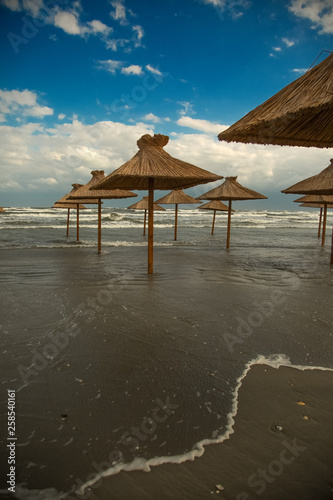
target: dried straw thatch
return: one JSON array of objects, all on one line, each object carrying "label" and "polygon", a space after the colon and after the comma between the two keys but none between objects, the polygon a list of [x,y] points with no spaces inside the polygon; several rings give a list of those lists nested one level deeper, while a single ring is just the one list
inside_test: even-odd
[{"label": "dried straw thatch", "polygon": [[322,148],[333,147],[333,53],[326,58],[326,59],[253,110],[217,136],[221,140],[248,143],[301,146],[312,146]]},{"label": "dried straw thatch", "polygon": [[92,191],[90,189],[96,186],[105,179],[105,175],[104,170],[95,170],[91,172],[92,177],[90,181],[85,185],[80,187],[71,195],[67,198],[70,200],[73,198],[78,199],[82,199],[84,200],[89,199],[98,198],[98,253],[102,252],[101,251],[101,199],[119,199],[131,197],[134,197],[138,196],[130,191],[121,190],[117,189],[99,189]]},{"label": "dried straw thatch", "polygon": [[169,137],[161,134],[156,134],[153,136],[146,134],[140,138],[137,142],[139,149],[135,156],[113,172],[94,189],[124,189],[149,190],[149,179],[154,179],[154,190],[165,190],[177,188],[185,188],[204,183],[212,182],[224,178],[217,175],[178,159],[174,158],[166,152],[163,148],[169,141]]},{"label": "dried straw thatch", "polygon": [[[84,185],[75,183],[71,185],[73,188],[70,193],[65,195],[56,202],[56,204],[71,205],[75,204],[77,211],[77,241],[79,241],[79,215],[80,207],[82,203],[89,204],[97,204],[101,201],[96,198],[88,198],[82,199],[70,198],[77,190]],[[68,211],[67,228],[67,237],[69,233],[69,213]]]},{"label": "dried straw thatch", "polygon": [[330,165],[318,174],[305,179],[282,191],[283,193],[300,194],[307,194],[328,195],[333,194],[333,159],[330,160]]},{"label": "dried straw thatch", "polygon": [[[314,203],[304,203],[300,205],[300,207],[313,208],[324,208],[324,204]],[[327,208],[333,208],[333,203],[328,203],[327,206]]]},{"label": "dried straw thatch", "polygon": [[92,198],[78,199],[73,197],[74,193],[80,188],[84,186],[81,184],[74,183],[73,185],[72,183],[73,190],[72,188],[71,192],[65,195],[56,202],[56,203],[69,204],[74,204],[72,203],[78,204],[82,203],[87,204],[98,204],[98,198]]},{"label": "dried straw thatch", "polygon": [[323,204],[333,203],[333,195],[306,195],[293,201],[296,203],[300,203],[317,204]]},{"label": "dried straw thatch", "polygon": [[5,213],[5,211],[1,206],[0,209],[0,213]]},{"label": "dried straw thatch", "polygon": [[222,177],[170,156],[163,148],[169,142],[169,137],[164,135],[156,134],[153,137],[147,134],[138,139],[137,143],[139,150],[132,159],[127,162],[113,172],[103,181],[92,189],[126,189],[149,190],[148,229],[148,274],[153,274],[153,215],[154,189],[164,190],[189,187],[218,180]]},{"label": "dried straw thatch", "polygon": [[[77,208],[77,204],[73,203],[72,204],[68,203],[56,203],[50,208],[72,209],[70,208],[75,209]],[[79,209],[82,210],[86,209],[86,208],[83,204],[79,204]]]},{"label": "dried straw thatch", "polygon": [[[144,196],[140,201],[128,207],[128,209],[135,209],[148,210],[148,196]],[[154,211],[165,211],[165,209],[157,204],[158,203],[154,202]]]},{"label": "dried straw thatch", "polygon": [[[213,236],[214,232],[216,214],[216,211],[228,211],[229,209],[227,205],[218,200],[213,200],[197,208],[200,209],[214,210],[213,218],[211,235],[212,234]],[[233,208],[230,212],[234,212]]]},{"label": "dried straw thatch", "polygon": [[164,204],[175,204],[175,217],[174,236],[174,240],[177,240],[177,234],[178,212],[178,204],[198,204],[202,202],[188,195],[180,188],[176,188],[169,193],[163,197],[157,200],[157,203]]},{"label": "dried straw thatch", "polygon": [[86,184],[78,188],[73,195],[71,195],[67,198],[71,201],[71,197],[78,199],[88,199],[92,198],[109,199],[119,199],[131,197],[136,197],[137,195],[127,190],[113,189],[100,189],[92,191],[91,192],[91,188],[95,186],[101,182],[106,178],[104,170],[95,170],[91,172],[92,177],[90,181]]},{"label": "dried straw thatch", "polygon": [[226,177],[224,182],[219,186],[208,192],[198,197],[198,199],[207,199],[211,200],[215,199],[222,200],[240,200],[263,199],[267,199],[267,197],[257,192],[247,188],[243,186],[236,181],[237,176],[232,177]]},{"label": "dried straw thatch", "polygon": [[232,177],[226,177],[224,182],[216,188],[198,197],[198,199],[223,200],[229,200],[228,213],[227,241],[226,246],[227,250],[230,246],[230,239],[232,200],[246,200],[263,199],[267,199],[267,197],[255,191],[245,187],[240,184],[236,181],[237,175]]},{"label": "dried straw thatch", "polygon": [[[145,236],[146,232],[146,225],[147,213],[149,206],[149,201],[148,196],[144,196],[143,199],[136,203],[128,207],[128,209],[140,210],[144,210],[144,221],[143,232],[143,236]],[[156,211],[165,211],[164,207],[160,207],[157,203],[153,203],[153,210]]]}]

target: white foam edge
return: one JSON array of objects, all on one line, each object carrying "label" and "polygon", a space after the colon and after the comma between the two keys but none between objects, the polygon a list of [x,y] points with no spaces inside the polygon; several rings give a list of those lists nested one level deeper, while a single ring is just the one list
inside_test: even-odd
[{"label": "white foam edge", "polygon": [[180,455],[155,457],[147,460],[139,457],[135,458],[132,462],[118,464],[100,473],[96,473],[96,476],[82,485],[76,490],[78,494],[83,494],[86,489],[93,485],[102,478],[115,475],[122,471],[129,471],[141,470],[148,473],[152,467],[164,464],[180,464],[187,461],[193,461],[203,455],[205,451],[205,446],[220,443],[230,438],[234,431],[233,427],[235,423],[234,417],[236,416],[238,408],[238,393],[244,379],[253,365],[266,365],[276,369],[282,366],[297,369],[302,371],[311,370],[333,371],[333,369],[319,366],[303,365],[293,365],[288,357],[282,354],[276,354],[268,357],[259,355],[247,363],[244,370],[237,380],[236,386],[233,392],[233,403],[231,412],[227,416],[227,423],[225,432],[216,438],[212,439],[205,439],[200,441],[194,445],[194,449],[184,454]]}]

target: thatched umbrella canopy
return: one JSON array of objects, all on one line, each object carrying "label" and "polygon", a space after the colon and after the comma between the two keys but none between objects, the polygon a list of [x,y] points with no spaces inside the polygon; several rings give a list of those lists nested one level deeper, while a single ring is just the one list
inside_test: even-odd
[{"label": "thatched umbrella canopy", "polygon": [[[72,186],[73,188],[70,193],[68,193],[58,200],[56,203],[57,204],[73,205],[74,204],[76,205],[77,213],[77,241],[79,241],[79,216],[80,206],[82,203],[89,204],[98,204],[98,200],[97,198],[91,199],[93,198],[79,199],[73,198],[69,199],[69,197],[73,195],[79,188],[83,186],[82,184],[73,183]],[[68,210],[67,227],[67,237],[69,233],[69,231],[68,233],[69,225],[69,212]]]},{"label": "thatched umbrella canopy", "polygon": [[217,136],[221,140],[248,143],[299,146],[312,146],[322,148],[333,147],[333,54],[330,54],[325,60],[285,87],[276,94],[250,112]]},{"label": "thatched umbrella canopy", "polygon": [[105,174],[103,170],[96,170],[91,172],[92,177],[90,181],[86,184],[80,187],[73,195],[68,197],[70,201],[72,197],[76,199],[98,199],[98,253],[102,252],[101,251],[101,209],[102,199],[119,199],[131,197],[136,197],[137,195],[129,191],[122,190],[118,189],[100,189],[92,191],[91,192],[91,188],[95,186],[105,179]]},{"label": "thatched umbrella canopy", "polygon": [[159,199],[155,202],[162,204],[175,204],[175,223],[174,236],[174,240],[177,240],[177,230],[178,208],[178,204],[200,204],[201,202],[185,193],[181,188],[175,188],[170,193]]},{"label": "thatched umbrella canopy", "polygon": [[[77,208],[77,204],[73,203],[71,204],[67,203],[60,203],[56,202],[51,208],[63,209],[67,209],[68,210],[67,215],[67,224],[66,237],[70,236],[69,235],[69,228],[70,212],[71,208],[73,209]],[[84,205],[80,204],[79,204],[79,210],[87,209],[86,208]]]},{"label": "thatched umbrella canopy", "polygon": [[[202,209],[213,210],[214,211],[212,227],[211,235],[215,234],[214,233],[215,219],[216,215],[216,211],[228,211],[229,210],[227,205],[218,200],[213,200],[209,202],[202,205],[198,207],[198,209]],[[232,209],[231,212],[232,212],[236,211]]]},{"label": "thatched umbrella canopy", "polygon": [[0,207],[0,213],[5,213],[5,212],[4,208]]},{"label": "thatched umbrella canopy", "polygon": [[316,205],[320,208],[319,225],[318,232],[318,238],[320,237],[322,217],[324,213],[323,221],[322,240],[322,246],[326,245],[325,244],[326,227],[327,219],[327,210],[329,203],[333,203],[333,195],[306,195],[293,201],[296,203],[306,203],[311,206]]},{"label": "thatched umbrella canopy", "polygon": [[[319,218],[318,233],[318,238],[320,238],[321,232],[322,214],[325,207],[325,204],[315,203],[311,203],[307,202],[309,203],[304,203],[300,204],[300,207],[311,208],[320,208]],[[327,207],[327,209],[332,208],[333,208],[333,203],[329,203],[326,205]],[[324,228],[323,226],[323,230],[324,232]]]},{"label": "thatched umbrella canopy", "polygon": [[228,217],[227,240],[226,248],[228,249],[230,245],[231,212],[232,200],[246,200],[263,199],[267,199],[267,197],[255,191],[245,187],[240,184],[236,181],[237,176],[232,177],[226,177],[224,182],[220,186],[198,197],[198,199],[219,200],[229,200],[228,211]]},{"label": "thatched umbrella canopy", "polygon": [[[148,206],[148,196],[144,196],[140,201],[128,207],[128,209],[140,210],[144,210],[144,223],[143,236],[145,236],[146,230],[146,222]],[[159,206],[155,201],[154,203],[153,210],[156,211],[165,211],[165,209],[164,208]]]},{"label": "thatched umbrella canopy", "polygon": [[155,134],[153,137],[147,133],[139,139],[137,143],[139,150],[134,157],[113,172],[103,181],[97,187],[97,189],[124,189],[149,190],[148,225],[148,273],[153,274],[153,215],[154,189],[165,190],[180,188],[185,188],[204,183],[212,182],[221,179],[222,177],[188,163],[172,157],[162,148],[169,142],[169,137],[161,134]]},{"label": "thatched umbrella canopy", "polygon": [[[333,195],[333,159],[330,160],[330,165],[319,173],[303,180],[282,191],[284,193],[298,194],[321,195]],[[325,204],[324,211],[323,231],[322,240],[322,245],[324,245],[325,237],[325,233],[327,214],[327,204]],[[332,228],[332,237],[331,256],[330,263],[333,264],[333,226]]]}]

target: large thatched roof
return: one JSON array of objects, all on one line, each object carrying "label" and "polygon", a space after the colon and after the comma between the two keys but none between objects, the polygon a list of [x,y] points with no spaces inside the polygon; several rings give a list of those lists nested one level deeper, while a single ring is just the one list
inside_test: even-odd
[{"label": "large thatched roof", "polygon": [[201,203],[200,201],[192,197],[185,193],[182,189],[178,188],[174,189],[169,193],[163,197],[155,201],[158,203],[163,204],[197,204]]},{"label": "large thatched roof", "polygon": [[98,204],[98,199],[96,198],[92,199],[92,198],[79,199],[73,198],[68,198],[73,195],[79,188],[83,186],[84,185],[80,184],[74,183],[76,184],[72,184],[73,188],[70,193],[69,193],[65,195],[56,202],[56,203],[67,204],[79,203],[92,204]]},{"label": "large thatched roof", "polygon": [[[325,205],[324,204],[314,203],[304,203],[300,205],[300,207],[313,208],[324,208]],[[329,203],[328,205],[327,203],[327,208],[333,208],[333,203]]]},{"label": "large thatched roof", "polygon": [[[228,211],[228,206],[218,200],[213,200],[209,202],[202,205],[197,208],[199,209],[204,209],[222,211]],[[234,212],[233,208],[231,211]]]},{"label": "large thatched roof", "polygon": [[226,177],[224,182],[219,186],[208,192],[198,197],[198,199],[208,199],[210,200],[214,199],[221,200],[240,200],[263,199],[267,199],[267,197],[257,192],[247,188],[243,186],[236,181],[237,176],[233,177]]},{"label": "large thatched roof", "polygon": [[333,53],[326,58],[326,59],[253,110],[217,136],[221,140],[248,143],[283,145],[296,146],[311,146],[323,148],[333,147]]},{"label": "large thatched roof", "polygon": [[317,194],[328,195],[333,194],[333,159],[331,159],[329,166],[318,174],[305,179],[282,191],[283,193],[302,194]]},{"label": "large thatched roof", "polygon": [[135,156],[113,172],[93,189],[128,189],[147,190],[149,187],[149,179],[154,179],[154,189],[163,190],[178,188],[187,188],[198,184],[211,182],[224,178],[217,175],[178,159],[174,158],[166,152],[163,148],[169,141],[169,137],[161,134],[156,134],[153,136],[146,134],[140,138],[137,142],[139,149]]},{"label": "large thatched roof", "polygon": [[138,196],[130,191],[115,189],[100,189],[92,191],[91,192],[91,188],[95,186],[105,179],[105,175],[104,170],[95,170],[91,172],[92,176],[91,180],[86,184],[77,189],[74,193],[67,198],[71,201],[71,196],[75,197],[77,199],[88,199],[92,198],[111,199],[116,199],[132,197]]},{"label": "large thatched roof", "polygon": [[317,204],[333,203],[333,195],[306,195],[293,201],[296,203],[300,203]]},{"label": "large thatched roof", "polygon": [[[71,209],[75,209],[77,208],[77,204],[73,203],[57,203],[57,202],[50,208],[54,208]],[[82,210],[87,208],[82,204],[79,204],[79,209]]]},{"label": "large thatched roof", "polygon": [[[148,210],[148,196],[144,196],[143,199],[136,203],[128,207],[128,209],[139,209]],[[166,210],[162,207],[161,207],[156,203],[154,203],[154,211],[158,210],[163,211],[165,211]]]}]

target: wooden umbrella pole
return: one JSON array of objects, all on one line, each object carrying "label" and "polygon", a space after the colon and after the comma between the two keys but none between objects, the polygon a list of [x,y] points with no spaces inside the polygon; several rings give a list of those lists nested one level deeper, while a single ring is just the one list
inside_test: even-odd
[{"label": "wooden umbrella pole", "polygon": [[331,247],[331,251],[330,264],[333,265],[333,224],[332,227],[332,236]]},{"label": "wooden umbrella pole", "polygon": [[327,203],[325,203],[324,206],[323,227],[322,230],[322,246],[326,245],[325,244],[326,227],[327,219]]},{"label": "wooden umbrella pole", "polygon": [[319,221],[318,234],[318,238],[320,238],[321,230],[322,216],[322,212],[323,210],[321,206],[320,210]]},{"label": "wooden umbrella pole", "polygon": [[98,198],[98,252],[100,255],[101,251],[101,198]]},{"label": "wooden umbrella pole", "polygon": [[77,241],[79,241],[79,204],[77,204]]},{"label": "wooden umbrella pole", "polygon": [[231,218],[231,211],[232,201],[233,200],[229,199],[228,214],[228,219],[227,236],[227,241],[226,248],[229,249],[230,245],[230,236]]},{"label": "wooden umbrella pole", "polygon": [[149,189],[148,212],[148,274],[153,274],[153,217],[154,195],[154,178],[149,178]]},{"label": "wooden umbrella pole", "polygon": [[178,205],[176,202],[175,207],[175,223],[174,238],[175,242],[177,239],[177,226],[178,210]]},{"label": "wooden umbrella pole", "polygon": [[68,208],[67,223],[67,228],[66,237],[70,236],[69,235],[69,229],[70,213],[70,208]]},{"label": "wooden umbrella pole", "polygon": [[145,208],[144,215],[144,225],[143,234],[145,237],[146,231],[146,221],[147,215],[147,211]]},{"label": "wooden umbrella pole", "polygon": [[214,208],[214,212],[213,219],[212,228],[211,235],[215,234],[214,233],[215,219],[216,215],[216,211]]}]

